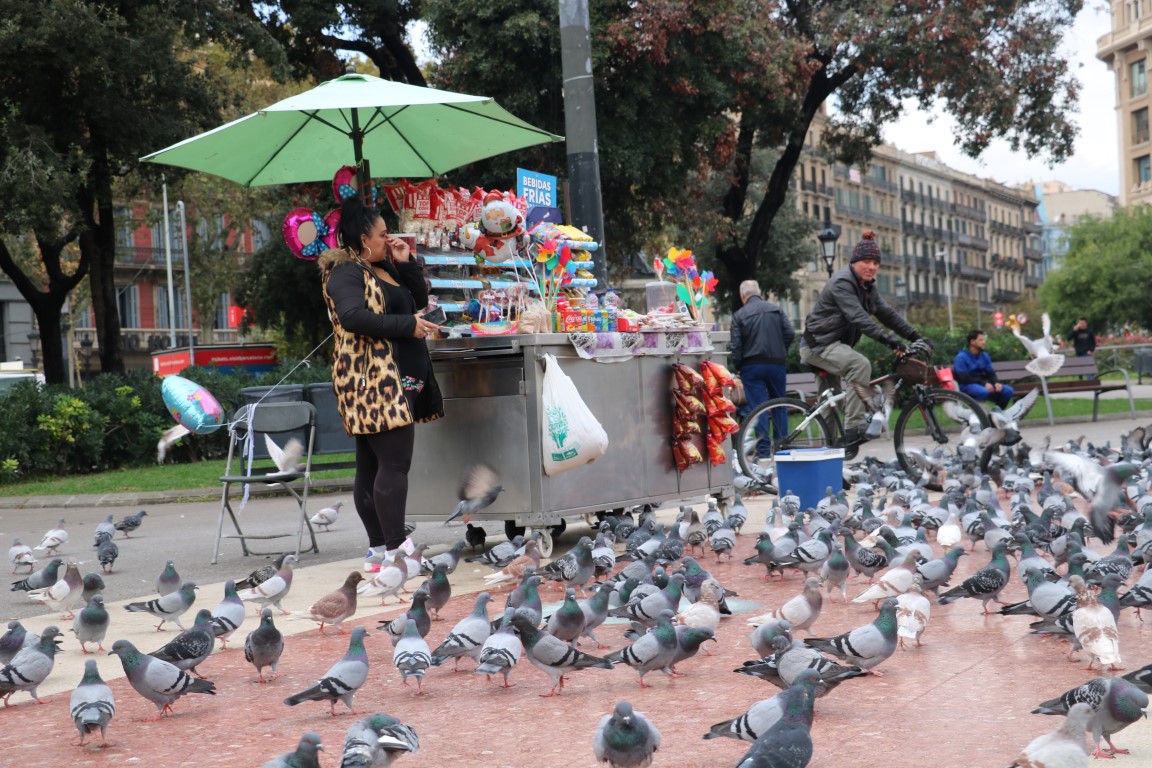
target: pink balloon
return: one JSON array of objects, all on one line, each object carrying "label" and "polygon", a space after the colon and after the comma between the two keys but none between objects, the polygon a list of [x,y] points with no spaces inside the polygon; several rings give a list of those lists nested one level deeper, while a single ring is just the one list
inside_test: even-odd
[{"label": "pink balloon", "polygon": [[[299,258],[304,258],[303,253],[304,249],[316,239],[316,232],[313,219],[313,212],[309,209],[300,207],[292,210],[286,215],[283,224],[282,231],[285,242],[289,249]],[[306,229],[302,234],[301,226]]]},{"label": "pink balloon", "polygon": [[338,236],[338,230],[342,214],[340,208],[331,210],[325,217],[324,222],[328,228],[328,234],[323,237],[324,243],[330,248],[334,249],[339,247]]},{"label": "pink balloon", "polygon": [[332,190],[337,204],[342,204],[344,199],[350,195],[356,193],[356,166],[346,165],[337,170],[332,181]]}]

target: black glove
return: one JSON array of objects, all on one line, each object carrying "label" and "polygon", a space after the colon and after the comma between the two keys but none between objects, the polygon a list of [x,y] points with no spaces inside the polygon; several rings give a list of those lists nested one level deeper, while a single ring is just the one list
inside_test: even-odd
[{"label": "black glove", "polygon": [[921,336],[915,340],[910,347],[910,351],[915,354],[918,353],[929,355],[933,352],[934,347],[930,340]]},{"label": "black glove", "polygon": [[886,341],[887,346],[895,352],[900,353],[904,352],[906,348],[903,340],[894,336],[890,336]]}]

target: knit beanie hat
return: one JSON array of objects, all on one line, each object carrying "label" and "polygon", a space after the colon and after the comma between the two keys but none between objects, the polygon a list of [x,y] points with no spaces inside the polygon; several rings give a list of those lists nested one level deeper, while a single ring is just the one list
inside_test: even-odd
[{"label": "knit beanie hat", "polygon": [[881,259],[881,254],[879,246],[876,242],[874,233],[870,230],[866,230],[862,234],[861,240],[855,246],[849,263],[855,263],[859,261],[871,259],[879,262]]}]

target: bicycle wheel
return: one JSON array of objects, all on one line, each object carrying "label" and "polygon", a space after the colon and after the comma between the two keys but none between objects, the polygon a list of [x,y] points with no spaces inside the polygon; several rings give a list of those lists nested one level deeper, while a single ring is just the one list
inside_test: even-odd
[{"label": "bicycle wheel", "polygon": [[[773,466],[773,457],[776,450],[797,448],[823,447],[829,445],[834,434],[822,416],[814,414],[802,430],[801,425],[814,410],[802,400],[790,398],[775,398],[767,401],[756,408],[744,418],[736,435],[736,453],[740,469],[746,475],[754,478],[763,476],[765,469]],[[767,435],[760,434],[759,426],[762,416],[765,420]],[[782,428],[787,424],[787,434]]]},{"label": "bicycle wheel", "polygon": [[893,436],[894,445],[900,465],[913,481],[919,482],[926,472],[929,476],[926,487],[932,490],[940,490],[945,473],[966,465],[974,470],[980,458],[973,438],[981,430],[989,426],[990,422],[985,412],[978,402],[962,392],[933,388],[917,388],[913,401],[903,408],[897,420]]}]

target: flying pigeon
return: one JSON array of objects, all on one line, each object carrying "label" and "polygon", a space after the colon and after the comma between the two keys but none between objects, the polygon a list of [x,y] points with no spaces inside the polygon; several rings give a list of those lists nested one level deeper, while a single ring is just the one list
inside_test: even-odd
[{"label": "flying pigeon", "polygon": [[1052,339],[1050,333],[1050,318],[1047,313],[1043,313],[1041,319],[1043,336],[1035,340],[1029,339],[1021,334],[1019,324],[1015,319],[1010,317],[1007,323],[1018,340],[1022,343],[1032,360],[1025,365],[1025,369],[1034,375],[1042,377],[1049,377],[1055,374],[1063,365],[1065,358],[1064,354],[1054,353]]},{"label": "flying pigeon", "polygon": [[70,713],[81,738],[77,746],[83,746],[88,735],[100,730],[102,746],[107,746],[106,729],[115,712],[115,701],[110,687],[101,679],[96,660],[86,660],[82,680],[73,691],[70,700]]},{"label": "flying pigeon", "polygon": [[330,507],[325,507],[316,512],[310,519],[310,523],[318,527],[327,533],[331,527],[337,520],[341,509],[344,504],[344,501],[338,501]]},{"label": "flying pigeon", "polygon": [[1029,454],[1029,461],[1034,465],[1047,465],[1053,467],[1060,477],[1091,503],[1090,519],[1093,533],[1104,544],[1110,544],[1115,537],[1114,533],[1116,510],[1122,505],[1133,506],[1125,490],[1126,483],[1139,471],[1136,465],[1125,462],[1104,466],[1085,456],[1064,451],[1034,450]]},{"label": "flying pigeon", "polygon": [[37,689],[53,670],[60,631],[56,626],[48,626],[41,632],[37,643],[26,647],[16,653],[10,662],[0,670],[0,698],[8,707],[12,695],[19,691],[27,691],[37,703],[45,703],[37,695]]},{"label": "flying pigeon", "polygon": [[300,440],[294,437],[290,438],[282,449],[266,432],[264,436],[265,447],[269,457],[277,467],[279,473],[290,474],[300,472],[304,466],[300,460],[304,452],[304,446]]},{"label": "flying pigeon", "polygon": [[284,648],[283,634],[274,626],[271,608],[264,607],[260,613],[260,625],[245,638],[244,651],[245,660],[254,665],[258,672],[260,684],[267,682],[264,677],[262,671],[265,666],[270,667],[272,671],[271,681],[278,677],[277,670],[279,660]]},{"label": "flying pigeon", "polygon": [[644,768],[652,764],[653,754],[659,749],[661,738],[659,731],[642,713],[636,712],[628,701],[620,701],[615,706],[612,714],[606,715],[601,719],[593,738],[593,753],[598,763],[606,763],[612,768]]},{"label": "flying pigeon", "polygon": [[196,679],[172,664],[140,652],[130,641],[121,639],[114,642],[110,654],[119,656],[129,682],[135,691],[156,705],[158,713],[151,720],[158,721],[166,714],[172,712],[172,704],[183,695],[191,693],[200,693],[215,695],[215,685],[212,681]]},{"label": "flying pigeon", "polygon": [[134,602],[126,605],[125,609],[130,612],[147,612],[161,620],[155,630],[162,631],[163,624],[169,621],[174,621],[181,630],[185,629],[180,621],[180,617],[189,610],[195,600],[195,591],[197,587],[194,582],[188,581],[183,584],[180,590],[156,599],[143,602]]},{"label": "flying pigeon", "polygon": [[357,627],[352,630],[348,651],[316,684],[284,700],[285,705],[294,706],[305,701],[329,701],[331,715],[336,716],[335,705],[336,701],[342,701],[352,714],[358,714],[353,707],[353,699],[356,693],[366,682],[369,669],[369,662],[364,643],[367,632],[364,627]]},{"label": "flying pigeon", "polygon": [[386,768],[391,765],[394,756],[403,753],[417,753],[419,746],[418,736],[413,728],[386,714],[376,713],[360,720],[350,726],[346,734],[339,768]]},{"label": "flying pigeon", "polygon": [[498,474],[490,467],[483,464],[476,464],[467,471],[462,479],[458,494],[460,500],[449,517],[444,521],[445,525],[459,518],[468,523],[471,516],[491,505],[503,489],[500,483]]}]

